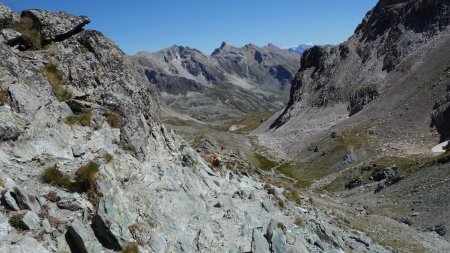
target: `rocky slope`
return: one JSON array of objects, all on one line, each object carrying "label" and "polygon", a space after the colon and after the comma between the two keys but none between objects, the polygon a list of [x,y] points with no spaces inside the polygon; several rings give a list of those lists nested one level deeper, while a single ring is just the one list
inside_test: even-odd
[{"label": "rocky slope", "polygon": [[222,165],[212,170],[200,156],[173,133],[165,128],[156,117],[159,109],[159,95],[145,77],[141,68],[133,63],[114,43],[99,32],[82,29],[90,20],[86,17],[76,17],[63,12],[55,13],[39,10],[24,11],[19,15],[0,3],[1,38],[0,49],[0,187],[1,196],[0,217],[0,252],[115,252],[261,252],[390,252],[366,236],[334,221],[314,206],[314,201],[288,201],[285,189],[265,185],[263,178],[251,177],[253,170],[232,172]]},{"label": "rocky slope", "polygon": [[404,250],[421,252],[436,251],[418,246],[400,245],[395,234],[381,238],[391,232],[382,232],[371,223],[371,218],[382,217],[403,222],[402,226],[415,229],[417,235],[433,230],[442,243],[450,240],[447,231],[449,225],[448,193],[450,169],[448,153],[432,154],[432,147],[449,138],[449,105],[450,59],[446,57],[450,52],[450,2],[442,0],[381,0],[366,16],[353,35],[345,42],[334,48],[314,47],[304,52],[301,61],[301,67],[293,82],[289,101],[286,107],[254,132],[267,153],[280,160],[285,159],[275,170],[292,179],[296,180],[301,187],[328,195],[343,207],[347,205],[366,215],[367,224],[359,226],[379,239]]},{"label": "rocky slope", "polygon": [[143,66],[148,79],[162,91],[163,102],[175,110],[184,114],[189,115],[201,120],[214,120],[228,118],[250,112],[280,109],[287,99],[291,81],[299,67],[299,56],[292,52],[286,52],[271,44],[261,48],[251,44],[239,48],[223,43],[220,48],[216,49],[211,56],[207,56],[197,50],[188,47],[174,46],[155,53],[141,52],[131,58]]},{"label": "rocky slope", "polygon": [[[437,56],[446,52],[449,39],[448,27],[449,15],[447,1],[422,0],[420,1],[381,1],[367,15],[349,40],[334,48],[314,47],[306,51],[302,57],[301,67],[293,83],[288,104],[285,109],[260,129],[257,133],[269,132],[261,136],[261,141],[268,145],[279,146],[281,155],[291,157],[304,147],[313,141],[319,139],[335,125],[345,127],[356,122],[368,129],[384,148],[391,151],[408,152],[423,151],[439,140],[430,129],[431,119],[430,115],[435,103],[446,89],[447,71],[447,60]],[[434,118],[439,131],[445,123],[436,116]],[[301,145],[297,140],[302,138]]]}]

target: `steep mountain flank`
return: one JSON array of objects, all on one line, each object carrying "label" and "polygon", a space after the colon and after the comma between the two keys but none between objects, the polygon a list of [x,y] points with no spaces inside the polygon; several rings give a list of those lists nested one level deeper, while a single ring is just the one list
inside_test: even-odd
[{"label": "steep mountain flank", "polygon": [[250,166],[245,170],[231,170],[217,161],[213,169],[192,149],[177,136],[162,125],[157,118],[159,107],[158,94],[143,74],[145,70],[134,64],[114,43],[99,32],[82,29],[89,19],[62,13],[54,13],[41,10],[24,11],[20,16],[0,3],[0,19],[2,23],[0,50],[0,252],[88,252],[303,252],[390,252],[364,234],[356,232],[347,225],[338,223],[313,206],[314,200],[307,201],[296,193],[264,183],[264,178],[258,178],[258,170]]},{"label": "steep mountain flank", "polygon": [[[430,115],[434,105],[446,88],[448,60],[440,55],[446,55],[449,38],[448,27],[450,15],[448,1],[420,0],[422,1],[381,1],[367,15],[349,40],[334,48],[314,47],[304,53],[301,60],[301,68],[293,81],[289,101],[285,109],[255,133],[269,132],[261,135],[261,142],[267,145],[280,147],[279,153],[291,157],[314,140],[320,139],[327,131],[335,131],[356,123],[365,126],[363,132],[369,132],[385,150],[405,152],[423,151],[439,140],[430,130],[431,119]],[[336,130],[330,129],[336,125]]]},{"label": "steep mountain flank", "polygon": [[298,186],[327,195],[338,203],[336,207],[349,206],[366,215],[360,228],[371,233],[379,241],[410,251],[425,252],[430,251],[418,245],[399,245],[395,234],[380,231],[371,224],[371,218],[394,219],[403,223],[404,227],[417,229],[417,236],[421,232],[432,232],[444,241],[450,238],[448,233],[450,212],[448,208],[450,164],[449,153],[441,149],[447,143],[433,147],[449,138],[449,107],[450,59],[450,2],[437,0],[397,1],[382,0],[368,13],[353,35],[345,42],[334,48],[314,47],[305,51],[301,60],[301,67],[293,82],[287,107],[254,132],[267,152],[282,162],[274,169],[284,177],[296,180]]},{"label": "steep mountain flank", "polygon": [[214,120],[228,118],[250,112],[272,110],[281,108],[287,97],[294,74],[299,69],[299,56],[294,53],[284,51],[271,44],[262,48],[251,44],[238,48],[223,43],[211,56],[207,56],[195,49],[178,46],[174,46],[155,53],[141,52],[131,58],[145,68],[145,73],[149,80],[161,90],[163,101],[174,110],[201,120]]}]

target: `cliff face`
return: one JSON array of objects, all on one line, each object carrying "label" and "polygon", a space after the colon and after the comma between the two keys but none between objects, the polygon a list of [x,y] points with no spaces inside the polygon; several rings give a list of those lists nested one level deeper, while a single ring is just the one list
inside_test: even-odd
[{"label": "cliff face", "polygon": [[337,252],[354,249],[360,252],[388,252],[365,235],[359,235],[333,224],[330,218],[304,204],[300,207],[284,196],[285,189],[268,187],[250,175],[255,174],[251,168],[247,172],[230,171],[224,165],[212,170],[202,158],[173,133],[167,130],[157,119],[159,95],[143,74],[144,70],[133,64],[115,44],[99,32],[82,29],[89,19],[64,13],[56,13],[40,10],[25,11],[19,15],[0,3],[1,36],[0,49],[0,186],[1,197],[0,214],[0,252],[113,252],[123,250],[129,252],[265,252]]},{"label": "cliff face", "polygon": [[[353,35],[345,42],[334,48],[313,47],[304,53],[301,60],[301,67],[292,84],[289,101],[285,109],[257,132],[267,131],[284,136],[298,136],[305,140],[306,145],[321,135],[334,125],[346,125],[369,120],[374,128],[379,129],[376,134],[383,140],[404,151],[399,143],[407,139],[413,142],[420,141],[410,135],[427,135],[426,139],[431,143],[436,142],[436,137],[429,135],[430,114],[437,95],[445,90],[443,66],[448,62],[430,58],[445,52],[448,39],[448,27],[450,15],[448,1],[423,0],[419,1],[381,1],[368,13]],[[393,133],[409,124],[408,118],[423,118],[426,123],[420,124],[415,121],[411,124],[415,131],[409,131],[396,137]],[[411,105],[416,114],[411,111],[401,109],[407,103]],[[407,116],[402,118],[390,118],[392,114],[401,114]],[[267,137],[266,143],[277,142]],[[414,96],[418,92],[423,92],[422,96]],[[429,72],[423,73],[426,68]]]},{"label": "cliff face", "polygon": [[151,82],[161,90],[164,103],[177,111],[194,117],[201,120],[215,120],[250,112],[280,109],[287,98],[294,73],[299,69],[299,57],[296,53],[284,51],[271,44],[261,48],[251,44],[239,48],[223,43],[211,56],[207,56],[197,50],[188,47],[174,46],[155,53],[141,52],[131,58],[144,67],[146,75]]}]

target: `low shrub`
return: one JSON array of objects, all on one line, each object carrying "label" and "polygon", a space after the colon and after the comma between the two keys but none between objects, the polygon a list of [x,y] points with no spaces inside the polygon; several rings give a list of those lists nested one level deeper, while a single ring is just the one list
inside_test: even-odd
[{"label": "low shrub", "polygon": [[113,160],[113,156],[111,154],[107,153],[103,155],[103,159],[108,163],[109,163]]},{"label": "low shrub", "polygon": [[67,117],[65,122],[69,125],[76,125],[87,126],[91,123],[92,117],[92,112],[90,111],[77,115],[72,115]]},{"label": "low shrub", "polygon": [[295,226],[296,224],[297,226],[302,228],[305,227],[305,223],[303,219],[300,217],[296,217],[296,218],[294,222]]},{"label": "low shrub", "polygon": [[24,214],[14,214],[9,220],[9,224],[13,227],[19,230],[29,230],[29,228],[23,221]]},{"label": "low shrub", "polygon": [[122,125],[122,118],[119,114],[112,112],[105,114],[106,118],[106,120],[109,124],[111,127],[116,128],[120,128]]},{"label": "low shrub", "polygon": [[56,165],[55,165],[44,170],[41,176],[44,182],[50,184],[51,184],[68,189],[71,187],[71,181],[69,176],[64,174],[58,169]]},{"label": "low shrub", "polygon": [[[95,207],[98,206],[99,201],[99,197],[96,188],[96,176],[99,169],[99,165],[92,161],[87,164],[81,167],[76,171],[75,176],[75,181],[71,181],[69,177],[60,171],[56,166],[48,168],[42,173],[42,178],[44,182],[52,184],[66,189],[73,192],[79,192],[81,193],[86,192],[89,200]],[[59,197],[57,196],[56,192],[50,192],[45,196],[48,201],[54,202],[58,201]]]},{"label": "low shrub", "polygon": [[80,43],[78,45],[81,53],[84,54],[88,53],[89,51],[89,49],[84,45]]},{"label": "low shrub", "polygon": [[1,88],[0,89],[0,105],[5,104],[7,100],[8,96],[8,92],[6,91]]},{"label": "low shrub", "polygon": [[301,198],[298,190],[296,189],[287,189],[283,194],[287,200],[291,201],[297,204],[297,205],[301,205]]},{"label": "low shrub", "polygon": [[77,186],[77,190],[82,192],[86,192],[93,189],[95,187],[95,183],[96,175],[99,169],[97,168],[99,168],[98,164],[92,161],[86,165],[82,166],[77,170],[75,179]]},{"label": "low shrub", "polygon": [[138,248],[138,244],[133,242],[134,243],[129,243],[123,247],[123,248],[122,252],[125,253],[137,253],[139,252]]},{"label": "low shrub", "polygon": [[63,85],[63,77],[61,73],[58,69],[58,64],[53,62],[53,63],[46,64],[45,66],[41,68],[40,72],[48,81],[52,86],[54,89],[55,96],[56,96],[58,100],[62,102],[65,101],[71,100],[73,96],[71,92],[66,89]]},{"label": "low shrub", "polygon": [[285,233],[287,229],[286,228],[286,227],[283,223],[279,222],[277,223],[277,227]]}]

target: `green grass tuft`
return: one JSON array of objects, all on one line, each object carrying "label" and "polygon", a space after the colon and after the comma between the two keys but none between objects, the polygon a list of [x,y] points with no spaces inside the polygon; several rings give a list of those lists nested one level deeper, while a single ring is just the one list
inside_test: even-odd
[{"label": "green grass tuft", "polygon": [[138,248],[138,244],[133,242],[134,243],[129,243],[124,246],[122,252],[125,253],[137,253],[139,252]]},{"label": "green grass tuft", "polygon": [[14,214],[9,220],[9,224],[13,227],[19,230],[29,230],[29,228],[23,221],[24,214]]},{"label": "green grass tuft", "polygon": [[63,173],[55,166],[48,168],[44,170],[41,176],[44,182],[50,184],[51,184],[68,189],[70,188],[72,184],[69,176],[68,176]]},{"label": "green grass tuft", "polygon": [[277,223],[277,227],[285,233],[286,233],[287,229],[285,225],[283,223],[279,222]]},{"label": "green grass tuft", "polygon": [[8,96],[8,92],[6,91],[1,88],[0,89],[0,105],[5,104],[7,100]]},{"label": "green grass tuft", "polygon": [[91,123],[92,117],[92,112],[90,111],[77,115],[72,115],[67,117],[65,122],[69,125],[76,125],[87,126]]},{"label": "green grass tuft", "polygon": [[302,218],[298,216],[298,218],[297,216],[294,222],[294,224],[298,226],[299,227],[303,228],[305,227],[305,223],[303,219]]},{"label": "green grass tuft", "polygon": [[298,190],[293,188],[288,188],[290,189],[286,189],[283,195],[284,195],[286,199],[290,201],[295,203],[300,206],[302,204],[300,195]]},{"label": "green grass tuft", "polygon": [[84,45],[80,43],[78,45],[81,53],[84,54],[88,53],[89,51],[89,49]]},{"label": "green grass tuft", "polygon": [[32,18],[30,17],[22,17],[21,19],[9,25],[8,28],[16,31],[21,33],[24,41],[27,47],[31,50],[38,50],[42,49],[42,43],[41,34],[39,30],[35,25],[34,27],[34,22]]},{"label": "green grass tuft", "polygon": [[58,64],[56,63],[48,63],[50,64],[46,64],[43,68],[41,68],[40,72],[48,81],[52,86],[54,89],[55,96],[56,96],[58,100],[62,102],[65,101],[71,100],[73,97],[72,93],[66,89],[63,85],[63,77],[61,73],[58,69]]},{"label": "green grass tuft", "polygon": [[120,128],[122,125],[122,117],[118,114],[113,112],[109,112],[111,113],[106,114],[106,121],[108,122],[111,127],[116,128]]},{"label": "green grass tuft", "polygon": [[113,156],[111,154],[107,153],[103,155],[103,159],[108,163],[109,163],[113,160]]},{"label": "green grass tuft", "polygon": [[98,164],[92,161],[86,165],[82,166],[77,170],[75,180],[78,186],[78,190],[82,192],[85,192],[91,189],[95,186],[96,175],[99,170],[99,168]]}]

